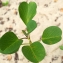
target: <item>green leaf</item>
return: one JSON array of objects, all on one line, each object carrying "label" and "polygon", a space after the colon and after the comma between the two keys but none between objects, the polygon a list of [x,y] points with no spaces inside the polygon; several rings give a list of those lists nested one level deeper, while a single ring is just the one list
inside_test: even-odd
[{"label": "green leaf", "polygon": [[24,46],[22,47],[22,51],[25,57],[32,62],[37,63],[44,59],[45,55],[46,55],[45,50],[43,46],[40,42],[39,43],[38,41],[33,43],[29,46]]},{"label": "green leaf", "polygon": [[42,37],[42,41],[46,44],[50,44],[48,45],[54,44],[60,41],[61,39],[62,32],[60,28],[56,26],[51,26],[47,28],[46,28],[43,33]]},{"label": "green leaf", "polygon": [[63,46],[59,46],[60,49],[63,50]]},{"label": "green leaf", "polygon": [[36,22],[34,20],[30,20],[32,21],[29,21],[27,25],[27,29],[28,33],[31,33],[37,26]]},{"label": "green leaf", "polygon": [[31,19],[32,21],[32,19],[35,15],[36,14],[36,10],[37,6],[35,2],[31,2],[28,4],[27,2],[24,2],[20,3],[18,10],[19,10],[19,14],[24,23],[27,24]]},{"label": "green leaf", "polygon": [[9,54],[17,52],[17,51],[22,43],[23,42],[20,38],[19,40],[16,35],[12,32],[8,32],[6,33],[1,37],[0,41],[0,45],[1,53],[5,54]]},{"label": "green leaf", "polygon": [[4,6],[7,6],[9,3],[9,1],[5,1],[7,2],[2,2],[3,7]]}]

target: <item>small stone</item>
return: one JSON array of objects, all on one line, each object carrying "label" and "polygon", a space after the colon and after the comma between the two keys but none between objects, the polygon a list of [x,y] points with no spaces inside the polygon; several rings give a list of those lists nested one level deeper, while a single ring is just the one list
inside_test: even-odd
[{"label": "small stone", "polygon": [[0,0],[0,7],[2,7],[2,1]]},{"label": "small stone", "polygon": [[13,31],[16,32],[16,29]]},{"label": "small stone", "polygon": [[63,61],[60,62],[63,63]]},{"label": "small stone", "polygon": [[60,58],[63,59],[63,56]]},{"label": "small stone", "polygon": [[7,21],[9,21],[10,20],[8,16]]},{"label": "small stone", "polygon": [[10,60],[12,59],[12,55],[7,55],[6,59],[7,57],[7,60],[11,61]]},{"label": "small stone", "polygon": [[59,17],[56,17],[55,22],[57,21]]},{"label": "small stone", "polygon": [[6,27],[5,30],[5,32],[9,29]]},{"label": "small stone", "polygon": [[48,4],[43,5],[46,7],[48,7]]},{"label": "small stone", "polygon": [[54,2],[57,2],[59,0],[54,0]]},{"label": "small stone", "polygon": [[3,26],[4,22],[5,21],[1,21],[0,24],[2,24]]},{"label": "small stone", "polygon": [[11,31],[14,29],[11,27],[8,28],[10,32]]},{"label": "small stone", "polygon": [[0,34],[2,31],[3,30],[0,30]]},{"label": "small stone", "polygon": [[0,16],[0,20],[3,20],[2,16],[1,18]]},{"label": "small stone", "polygon": [[58,57],[56,56],[52,58],[52,62],[58,60]]},{"label": "small stone", "polygon": [[61,11],[59,12],[63,12],[63,8],[58,9]]},{"label": "small stone", "polygon": [[15,10],[14,13],[16,15],[19,13]]},{"label": "small stone", "polygon": [[61,24],[62,23],[58,23],[57,26],[60,26]]}]

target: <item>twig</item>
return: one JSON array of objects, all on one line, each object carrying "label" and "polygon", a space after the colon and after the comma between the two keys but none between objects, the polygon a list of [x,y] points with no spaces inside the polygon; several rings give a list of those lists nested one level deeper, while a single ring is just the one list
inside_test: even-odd
[{"label": "twig", "polygon": [[17,63],[17,61],[19,58],[17,52],[15,54],[15,59],[14,57],[15,63]]}]

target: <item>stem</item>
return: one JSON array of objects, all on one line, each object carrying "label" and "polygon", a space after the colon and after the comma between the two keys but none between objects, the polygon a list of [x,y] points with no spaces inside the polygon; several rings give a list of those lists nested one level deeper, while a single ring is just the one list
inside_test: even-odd
[{"label": "stem", "polygon": [[28,39],[29,41],[29,43],[25,43],[21,45],[28,45],[33,43],[31,42],[30,38],[24,37],[26,38],[20,38],[23,39]]},{"label": "stem", "polygon": [[21,45],[29,45],[29,43],[24,43]]},{"label": "stem", "polygon": [[20,38],[23,39],[27,39],[27,37],[23,37],[25,38]]},{"label": "stem", "polygon": [[32,42],[31,42],[29,34],[24,31],[26,30],[22,30],[22,31],[26,37],[27,38],[24,38],[29,40],[29,44],[32,44]]},{"label": "stem", "polygon": [[28,34],[24,31],[26,30],[22,30],[22,31],[27,38],[28,36]]},{"label": "stem", "polygon": [[31,36],[28,37],[29,43],[30,44],[32,44],[30,37]]}]

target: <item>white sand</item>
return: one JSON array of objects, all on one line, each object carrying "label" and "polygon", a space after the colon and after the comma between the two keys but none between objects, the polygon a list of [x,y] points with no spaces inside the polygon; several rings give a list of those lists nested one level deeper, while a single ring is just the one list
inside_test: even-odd
[{"label": "white sand", "polygon": [[[54,0],[27,0],[28,3],[30,1],[35,1],[37,4],[37,13],[35,17],[33,19],[38,23],[39,23],[38,27],[30,34],[31,38],[31,39],[33,42],[39,40],[40,36],[42,35],[43,31],[46,27],[54,25],[52,26],[59,26],[62,30],[63,32],[63,0],[57,0],[57,2],[54,2]],[[1,34],[0,32],[0,36],[1,36],[6,32],[9,30],[7,28],[12,27],[13,29],[13,33],[16,29],[16,32],[15,32],[18,37],[21,38],[19,37],[24,37],[23,33],[21,31],[25,29],[26,27],[22,21],[19,16],[19,14],[17,15],[15,15],[15,11],[19,12],[18,11],[19,2],[26,1],[26,0],[9,0],[10,6],[7,6],[0,8],[0,17],[3,17],[4,24],[2,26],[0,23],[0,30],[2,30]],[[63,51],[58,48],[56,51],[55,48],[56,48],[62,44],[63,40],[63,39],[58,43],[53,45],[49,45],[43,44],[46,50],[47,56],[43,59],[45,60],[43,60],[39,63],[62,63],[62,59],[61,58],[63,55]],[[6,57],[8,56],[6,55],[0,54],[0,63],[15,63],[14,56],[15,58],[15,54],[12,54],[12,58],[9,62]],[[18,52],[19,58],[18,63],[32,63],[28,61],[23,55],[21,51],[21,48]],[[55,57],[57,57],[57,59],[53,61],[51,59]],[[24,40],[24,42],[27,42],[27,40]],[[11,19],[9,20],[9,22],[7,18]],[[61,7],[62,9],[60,12]],[[13,25],[14,20],[15,22]],[[4,1],[6,0],[1,0]],[[5,30],[6,28],[6,31]]]}]

